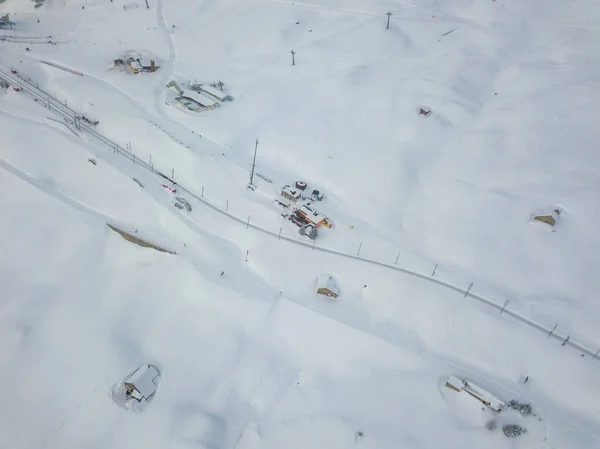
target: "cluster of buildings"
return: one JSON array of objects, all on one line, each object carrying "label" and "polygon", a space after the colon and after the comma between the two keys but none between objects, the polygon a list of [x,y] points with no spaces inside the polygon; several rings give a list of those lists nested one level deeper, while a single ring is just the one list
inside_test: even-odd
[{"label": "cluster of buildings", "polygon": [[309,194],[307,188],[307,184],[303,181],[297,181],[294,186],[286,185],[281,188],[280,197],[275,199],[276,203],[289,211],[282,215],[286,217],[293,223],[299,227],[299,233],[313,239],[317,237],[317,229],[324,227],[330,228],[332,226],[327,216],[324,215],[316,210],[313,203],[323,200],[323,195],[319,190],[314,190]]},{"label": "cluster of buildings", "polygon": [[179,105],[187,110],[194,112],[200,112],[204,110],[210,110],[220,106],[223,102],[233,101],[233,97],[222,90],[224,83],[219,83],[220,88],[216,88],[217,84],[202,84],[196,81],[191,81],[186,88],[182,88],[174,81],[172,81],[166,86],[174,89],[178,94],[175,100]]},{"label": "cluster of buildings", "polygon": [[157,65],[155,60],[147,58],[130,56],[123,59],[115,59],[113,62],[114,67],[123,67],[125,71],[132,74],[136,74],[144,72],[154,72],[161,67]]}]

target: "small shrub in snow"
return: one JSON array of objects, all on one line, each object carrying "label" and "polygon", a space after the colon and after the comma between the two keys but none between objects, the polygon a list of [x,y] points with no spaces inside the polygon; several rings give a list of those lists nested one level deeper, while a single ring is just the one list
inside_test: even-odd
[{"label": "small shrub in snow", "polygon": [[485,428],[491,431],[494,431],[497,427],[497,422],[495,419],[491,419],[485,423]]},{"label": "small shrub in snow", "polygon": [[527,430],[519,425],[511,424],[512,425],[507,425],[503,426],[503,433],[508,437],[514,438],[523,434],[527,432]]},{"label": "small shrub in snow", "polygon": [[508,407],[518,411],[520,413],[525,416],[533,414],[532,413],[532,408],[530,404],[522,404],[515,400],[510,400],[507,405]]}]

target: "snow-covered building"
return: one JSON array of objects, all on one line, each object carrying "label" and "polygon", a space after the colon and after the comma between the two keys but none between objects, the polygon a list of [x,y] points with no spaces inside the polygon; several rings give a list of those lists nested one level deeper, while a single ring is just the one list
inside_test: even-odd
[{"label": "snow-covered building", "polygon": [[427,106],[421,106],[418,111],[420,115],[426,116],[426,117],[430,115],[432,111],[430,110],[432,109]]},{"label": "snow-covered building", "polygon": [[126,395],[133,398],[139,402],[148,400],[157,391],[160,374],[154,366],[150,365],[142,365],[124,380],[124,384],[126,388]]},{"label": "snow-covered building", "polygon": [[155,60],[146,58],[142,58],[138,60],[142,68],[142,71],[147,72],[155,72],[158,67],[156,64]]},{"label": "snow-covered building", "polygon": [[335,280],[330,276],[321,276],[317,283],[317,294],[318,294],[334,298],[338,297],[340,293],[339,287],[336,284]]},{"label": "snow-covered building", "polygon": [[542,213],[535,215],[534,214],[533,220],[545,223],[551,226],[552,227],[554,227],[558,221],[561,212],[560,209],[555,209],[548,213]]},{"label": "snow-covered building", "polygon": [[229,101],[233,101],[233,97],[225,93],[224,92],[209,85],[202,85],[199,87],[200,91],[213,98],[217,100],[222,102]]},{"label": "snow-covered building", "polygon": [[175,100],[187,109],[195,111],[206,109],[212,109],[218,107],[219,103],[212,99],[207,97],[196,91],[192,90],[184,90],[180,96],[175,99]]},{"label": "snow-covered building", "polygon": [[446,381],[446,387],[447,387],[457,392],[461,392],[463,387],[463,381],[454,376],[449,376]]},{"label": "snow-covered building", "polygon": [[297,202],[301,197],[301,193],[302,192],[297,189],[292,188],[288,185],[286,185],[282,188],[281,192],[281,196],[290,200],[290,201]]},{"label": "snow-covered building", "polygon": [[142,64],[137,60],[132,58],[127,61],[127,71],[130,73],[136,74],[141,72],[142,70]]},{"label": "snow-covered building", "polygon": [[305,205],[298,209],[298,211],[308,222],[313,224],[319,228],[322,226],[331,227],[331,224],[327,221],[327,217],[319,213],[311,208],[307,205]]},{"label": "snow-covered building", "polygon": [[449,376],[446,381],[445,386],[459,393],[463,391],[484,404],[491,410],[497,413],[501,412],[505,406],[504,402],[497,398],[489,392],[469,381],[460,379],[454,376]]}]

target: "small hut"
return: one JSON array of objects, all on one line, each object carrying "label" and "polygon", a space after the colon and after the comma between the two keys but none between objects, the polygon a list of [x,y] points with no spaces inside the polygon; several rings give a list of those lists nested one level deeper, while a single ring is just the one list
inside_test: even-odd
[{"label": "small hut", "polygon": [[561,213],[560,209],[556,208],[553,211],[548,214],[542,214],[534,215],[533,220],[548,224],[552,227],[554,227],[558,221],[558,219]]},{"label": "small hut", "polygon": [[327,296],[333,298],[338,298],[340,291],[333,277],[329,276],[322,276],[319,280],[317,284],[317,294]]},{"label": "small hut", "polygon": [[138,401],[139,402],[146,401],[154,395],[158,388],[160,374],[154,366],[150,365],[142,365],[123,381],[126,389],[126,395]]},{"label": "small hut", "polygon": [[445,386],[457,392],[461,392],[463,387],[464,383],[463,381],[454,376],[449,376],[446,381]]},{"label": "small hut", "polygon": [[430,115],[432,111],[431,108],[430,108],[426,106],[421,106],[419,109],[419,114],[426,117]]}]

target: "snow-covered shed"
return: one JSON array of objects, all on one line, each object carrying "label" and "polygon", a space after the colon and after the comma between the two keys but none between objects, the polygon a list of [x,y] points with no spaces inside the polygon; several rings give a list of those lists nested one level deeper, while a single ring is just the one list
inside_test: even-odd
[{"label": "snow-covered shed", "polygon": [[493,411],[498,412],[502,411],[505,405],[504,402],[497,398],[487,391],[469,381],[464,380],[463,385],[463,391],[464,391],[480,401],[489,408]]},{"label": "snow-covered shed", "polygon": [[485,405],[494,412],[498,413],[503,410],[505,405],[504,402],[497,398],[489,392],[471,382],[471,381],[460,379],[454,376],[449,376],[446,381],[445,386],[450,389],[459,393],[463,391],[479,401]]},{"label": "snow-covered shed", "polygon": [[158,67],[156,65],[155,60],[146,58],[142,58],[138,60],[142,68],[142,71],[147,72],[155,72]]},{"label": "snow-covered shed", "polygon": [[535,215],[534,214],[533,220],[545,223],[551,226],[552,227],[554,227],[558,221],[560,213],[561,213],[560,209],[556,208],[555,209],[548,213],[543,213]]},{"label": "snow-covered shed", "polygon": [[130,73],[134,73],[136,74],[141,72],[142,70],[142,64],[137,60],[132,58],[127,61],[127,69]]},{"label": "snow-covered shed", "polygon": [[426,117],[430,115],[432,111],[430,110],[432,109],[427,106],[421,106],[418,111],[420,115],[426,116]]},{"label": "snow-covered shed", "polygon": [[335,280],[330,276],[321,276],[317,283],[317,294],[318,294],[334,298],[338,297],[340,293],[339,287],[336,284]]},{"label": "snow-covered shed", "polygon": [[154,366],[150,365],[142,365],[123,381],[127,390],[126,394],[140,402],[144,400],[147,400],[157,391],[160,374]]}]

